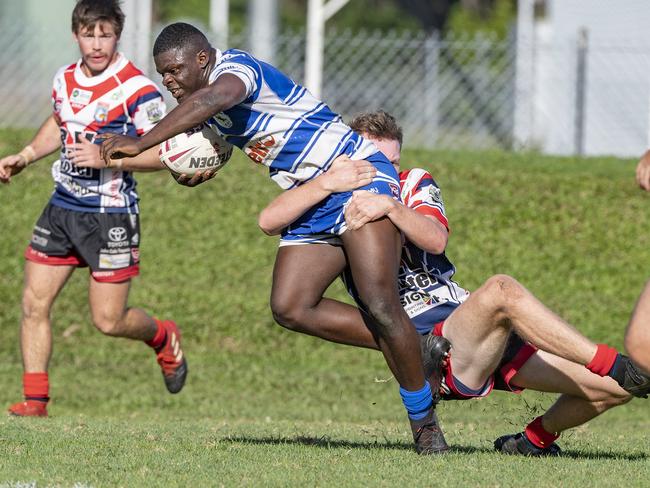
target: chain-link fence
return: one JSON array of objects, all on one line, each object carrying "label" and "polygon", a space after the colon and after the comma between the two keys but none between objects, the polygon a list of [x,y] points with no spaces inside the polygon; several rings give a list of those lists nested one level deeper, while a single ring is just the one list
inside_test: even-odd
[{"label": "chain-link fence", "polygon": [[[528,50],[513,36],[505,40],[487,36],[427,36],[420,33],[350,32],[328,31],[325,42],[323,85],[323,99],[335,110],[347,117],[359,112],[381,108],[395,115],[405,130],[405,145],[413,147],[464,148],[503,148],[538,147],[548,152],[589,154],[612,153],[611,146],[628,147],[627,153],[639,152],[647,142],[650,53],[622,45],[582,45],[578,42],[537,43]],[[46,32],[36,37],[15,25],[0,25],[0,100],[0,126],[36,127],[52,112],[48,98],[55,69],[78,58],[75,45],[69,39],[48,38]],[[276,38],[273,63],[297,81],[303,81],[305,58],[305,32],[285,32]],[[230,35],[230,47],[248,49],[248,38],[243,32]],[[155,82],[160,80],[151,63],[145,69]]]}]

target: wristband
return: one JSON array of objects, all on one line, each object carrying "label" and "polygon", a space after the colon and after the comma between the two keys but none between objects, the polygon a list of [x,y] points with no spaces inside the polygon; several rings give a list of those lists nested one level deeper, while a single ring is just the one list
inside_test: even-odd
[{"label": "wristband", "polygon": [[18,154],[25,162],[25,165],[28,165],[34,162],[36,158],[36,153],[34,149],[31,145],[28,145],[22,149]]}]

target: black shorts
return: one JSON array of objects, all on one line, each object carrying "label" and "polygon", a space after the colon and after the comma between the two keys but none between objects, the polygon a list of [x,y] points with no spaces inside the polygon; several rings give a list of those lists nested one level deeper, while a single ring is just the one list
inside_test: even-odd
[{"label": "black shorts", "polygon": [[100,282],[123,282],[139,274],[139,241],[140,237],[139,218],[138,214],[77,212],[48,204],[39,218],[34,228],[30,244],[25,252],[25,258],[34,262],[50,265],[70,265],[80,267],[88,266],[94,279]]}]

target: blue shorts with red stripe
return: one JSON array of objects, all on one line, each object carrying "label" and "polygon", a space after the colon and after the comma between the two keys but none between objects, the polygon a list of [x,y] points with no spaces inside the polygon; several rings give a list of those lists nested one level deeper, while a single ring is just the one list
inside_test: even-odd
[{"label": "blue shorts with red stripe", "polygon": [[[347,228],[344,217],[345,208],[352,196],[352,191],[347,192],[333,193],[317,205],[313,207],[283,231],[280,246],[323,243],[337,245],[341,244],[339,237]],[[377,170],[377,174],[371,183],[357,189],[390,196],[396,200],[400,200],[400,192],[399,177],[394,167],[381,152],[377,152],[365,159],[373,164]]]}]

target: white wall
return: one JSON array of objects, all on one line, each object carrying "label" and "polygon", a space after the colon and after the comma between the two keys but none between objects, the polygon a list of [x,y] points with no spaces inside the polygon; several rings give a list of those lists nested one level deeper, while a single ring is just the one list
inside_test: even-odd
[{"label": "white wall", "polygon": [[[518,122],[523,119],[530,125],[525,130],[517,129],[520,144],[539,147],[546,152],[556,154],[574,154],[576,147],[576,58],[578,33],[582,27],[588,30],[588,47],[585,96],[584,147],[586,155],[611,154],[621,156],[637,156],[648,146],[650,94],[650,0],[628,0],[615,2],[611,0],[547,0],[546,17],[535,20],[532,27],[533,49],[518,48],[518,84],[526,84],[532,78],[528,91],[532,93],[531,108],[532,113],[526,120],[522,116],[527,107],[522,103],[518,103]],[[524,71],[528,61],[533,67],[532,77]],[[528,133],[528,140],[521,140]]]}]

